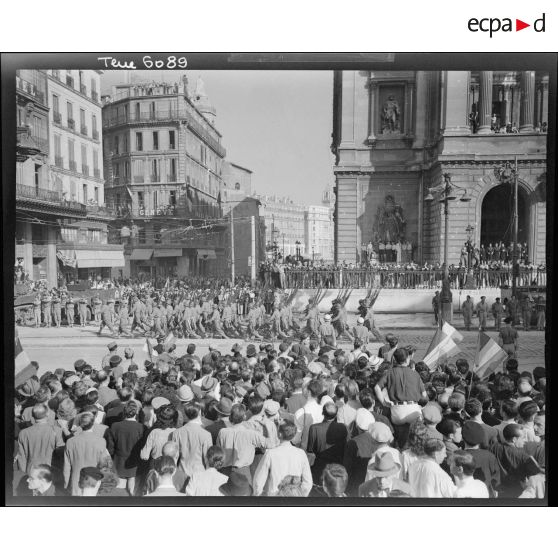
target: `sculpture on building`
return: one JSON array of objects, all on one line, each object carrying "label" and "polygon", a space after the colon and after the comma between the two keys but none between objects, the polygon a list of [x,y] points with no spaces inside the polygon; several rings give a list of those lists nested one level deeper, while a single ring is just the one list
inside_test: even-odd
[{"label": "sculpture on building", "polygon": [[382,120],[382,133],[391,133],[400,131],[400,110],[398,102],[394,95],[389,95],[383,106],[381,118]]},{"label": "sculpture on building", "polygon": [[384,205],[378,207],[375,223],[373,229],[373,239],[376,246],[381,243],[386,244],[395,244],[404,242],[406,233],[406,223],[401,206],[396,204],[394,196],[390,194],[384,198]]},{"label": "sculpture on building", "polygon": [[510,183],[513,181],[515,170],[512,166],[510,162],[507,162],[502,165],[494,169],[494,174],[498,180],[499,179],[501,183]]}]

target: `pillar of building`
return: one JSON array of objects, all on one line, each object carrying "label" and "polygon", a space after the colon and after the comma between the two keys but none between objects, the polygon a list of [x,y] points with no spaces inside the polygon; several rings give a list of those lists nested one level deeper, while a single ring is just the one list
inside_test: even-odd
[{"label": "pillar of building", "polygon": [[377,92],[378,86],[377,82],[372,81],[372,78],[370,78],[369,85],[369,127],[368,142],[370,145],[374,145],[376,141],[375,131],[376,125],[377,103]]},{"label": "pillar of building", "polygon": [[505,122],[502,124],[507,125],[508,123],[512,124],[512,116],[511,112],[512,106],[511,88],[509,84],[504,84],[504,90],[505,112]]},{"label": "pillar of building", "polygon": [[478,135],[491,134],[492,101],[493,75],[493,71],[481,71],[480,74],[479,101],[479,122]]},{"label": "pillar of building", "polygon": [[33,273],[33,256],[32,233],[32,223],[24,223],[24,233],[23,256],[24,259],[23,264],[24,272],[28,273],[30,279],[34,280]]},{"label": "pillar of building", "polygon": [[58,266],[56,252],[56,242],[57,238],[56,229],[54,226],[47,226],[47,231],[46,276],[47,284],[51,287],[58,287]]},{"label": "pillar of building", "polygon": [[548,78],[543,78],[542,85],[541,83],[542,89],[542,102],[541,119],[542,123],[548,123]]},{"label": "pillar of building", "polygon": [[470,134],[470,128],[468,124],[468,101],[469,71],[448,71],[446,81],[446,107],[444,135],[448,136]]},{"label": "pillar of building", "polygon": [[177,273],[179,277],[183,277],[189,275],[189,263],[190,263],[188,255],[184,255],[182,256],[177,258]]},{"label": "pillar of building", "polygon": [[533,121],[534,117],[535,87],[535,71],[522,71],[521,87],[522,93],[519,133],[532,133],[534,130],[534,125]]}]

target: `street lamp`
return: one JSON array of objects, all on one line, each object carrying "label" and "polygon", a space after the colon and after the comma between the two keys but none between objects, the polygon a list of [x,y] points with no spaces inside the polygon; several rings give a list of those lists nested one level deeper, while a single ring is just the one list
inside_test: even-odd
[{"label": "street lamp", "polygon": [[451,175],[448,173],[443,173],[444,183],[435,187],[429,188],[425,201],[430,202],[434,201],[433,193],[441,193],[442,196],[438,202],[444,205],[444,214],[445,218],[444,227],[444,251],[443,274],[442,291],[440,297],[441,301],[442,319],[439,323],[446,322],[450,322],[452,314],[452,297],[449,282],[448,256],[449,248],[449,202],[458,199],[454,192],[462,192],[460,201],[466,203],[472,199],[468,194],[466,189],[458,186],[451,182]]}]

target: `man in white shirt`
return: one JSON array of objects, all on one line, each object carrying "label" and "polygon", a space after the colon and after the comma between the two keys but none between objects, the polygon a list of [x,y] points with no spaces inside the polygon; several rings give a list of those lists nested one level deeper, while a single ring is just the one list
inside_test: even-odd
[{"label": "man in white shirt", "polygon": [[440,466],[446,457],[447,451],[443,441],[433,438],[428,438],[424,445],[425,456],[419,459],[410,466],[409,471],[409,481],[413,497],[422,498],[437,498],[441,497],[448,498],[455,497],[456,488],[450,477]]},{"label": "man in white shirt", "polygon": [[455,480],[457,488],[455,493],[455,497],[462,498],[489,498],[489,493],[486,484],[480,480],[472,478],[476,468],[476,463],[472,454],[466,451],[458,450],[452,453],[450,460],[450,471]]},{"label": "man in white shirt", "polygon": [[297,432],[297,427],[292,422],[284,422],[279,428],[280,445],[265,452],[256,469],[253,479],[253,486],[254,496],[262,495],[266,496],[275,494],[281,481],[288,476],[293,476],[301,479],[301,488],[302,496],[308,496],[312,486],[312,475],[308,459],[304,451],[290,444]]},{"label": "man in white shirt", "polygon": [[323,391],[323,384],[318,380],[312,380],[306,387],[307,401],[304,406],[295,412],[295,424],[297,428],[297,433],[293,443],[306,451],[308,439],[308,432],[312,424],[322,422],[323,418],[322,407],[317,401]]}]

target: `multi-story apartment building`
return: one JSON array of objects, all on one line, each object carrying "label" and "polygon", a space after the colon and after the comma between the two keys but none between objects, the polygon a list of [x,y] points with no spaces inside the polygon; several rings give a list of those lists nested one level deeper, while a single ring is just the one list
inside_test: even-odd
[{"label": "multi-story apartment building", "polygon": [[203,83],[199,79],[194,93],[189,92],[185,76],[179,84],[129,84],[113,87],[112,94],[103,98],[104,163],[107,201],[120,217],[115,225],[125,242],[126,275],[135,276],[141,273],[153,276],[225,273],[227,266],[225,255],[224,237],[227,226],[222,223],[220,196],[225,149],[221,144],[221,135],[214,125],[215,111],[204,91]]},{"label": "multi-story apartment building", "polygon": [[280,254],[284,257],[302,255],[308,252],[308,247],[305,243],[305,218],[306,206],[296,203],[288,197],[279,197],[275,195],[256,195],[257,199],[261,201],[260,214],[265,224],[266,246],[267,251]]},{"label": "multi-story apartment building", "polygon": [[102,109],[100,102],[100,72],[93,70],[48,70],[47,75],[47,102],[49,106],[49,177],[53,190],[70,204],[81,204],[85,211],[82,220],[61,220],[57,238],[57,253],[59,260],[59,274],[67,282],[110,277],[118,274],[124,265],[122,245],[108,243],[108,227],[114,215],[105,209],[101,127]]},{"label": "multi-story apartment building", "polygon": [[332,262],[334,254],[333,215],[333,209],[325,205],[309,205],[305,213],[305,244],[309,253],[314,260],[323,260],[326,262]]}]

